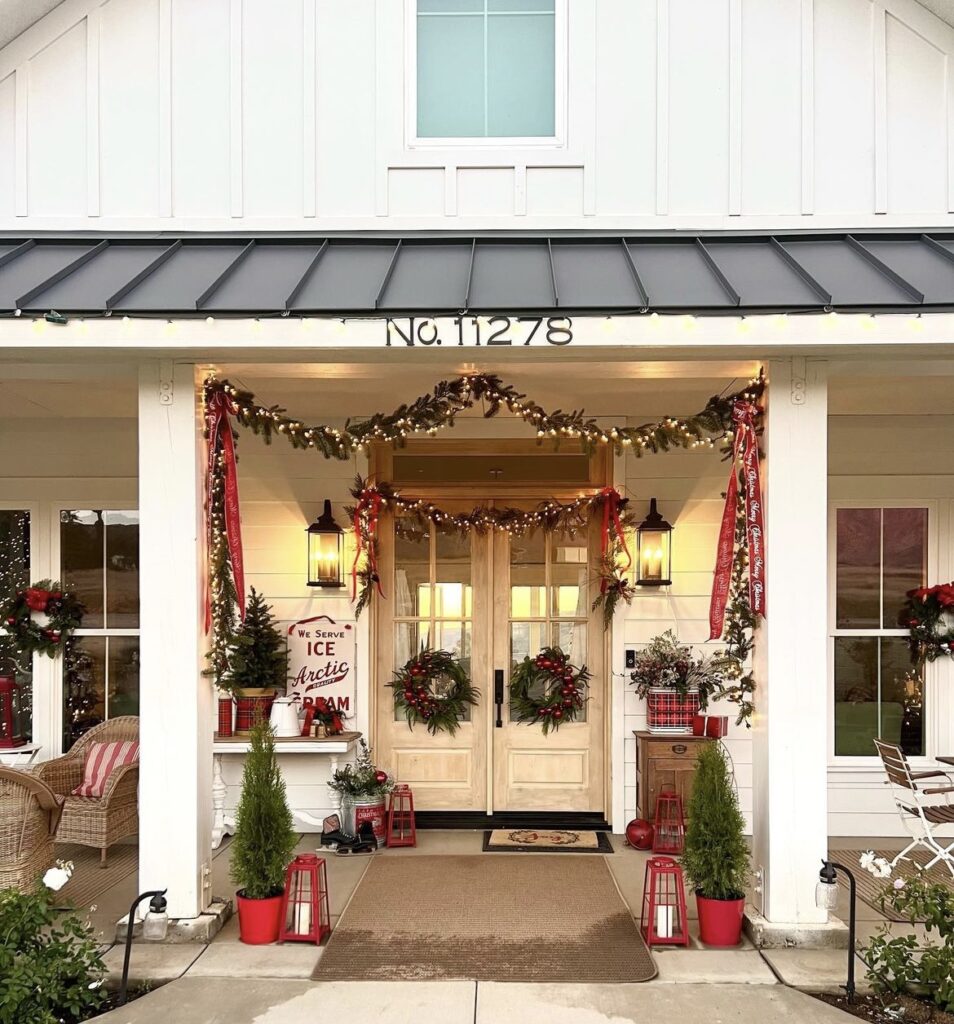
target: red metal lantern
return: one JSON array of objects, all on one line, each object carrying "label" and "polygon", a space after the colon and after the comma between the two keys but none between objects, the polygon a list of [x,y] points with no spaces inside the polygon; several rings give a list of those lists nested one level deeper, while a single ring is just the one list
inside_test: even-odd
[{"label": "red metal lantern", "polygon": [[685,821],[681,797],[672,788],[667,788],[658,794],[655,810],[653,852],[666,854],[681,855],[684,849],[685,831]]},{"label": "red metal lantern", "polygon": [[0,676],[0,748],[12,748],[21,746],[26,744],[27,740],[23,734],[22,719],[22,688],[12,676]]},{"label": "red metal lantern", "polygon": [[386,846],[391,847],[416,846],[416,831],[413,800],[413,796],[409,786],[405,785],[397,785],[390,795],[387,817]]},{"label": "red metal lantern", "polygon": [[654,833],[653,824],[643,819],[634,819],[626,826],[626,838],[629,845],[637,850],[647,850],[652,849]]},{"label": "red metal lantern", "polygon": [[281,904],[279,942],[292,941],[311,942],[319,945],[331,932],[331,924],[325,860],[314,854],[308,853],[298,855],[287,868],[285,886]]},{"label": "red metal lantern", "polygon": [[682,868],[669,857],[653,857],[648,860],[645,870],[643,900],[640,923],[640,929],[648,945],[689,945],[688,925]]}]

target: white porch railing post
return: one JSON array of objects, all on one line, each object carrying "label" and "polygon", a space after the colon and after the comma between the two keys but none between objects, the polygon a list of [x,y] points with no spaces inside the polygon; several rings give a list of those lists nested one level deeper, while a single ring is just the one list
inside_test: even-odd
[{"label": "white porch railing post", "polygon": [[201,427],[193,365],[154,361],[141,364],[139,379],[139,469],[141,657],[140,681],[141,737],[139,890],[168,888],[168,911],[173,918],[196,918],[209,904],[202,871],[210,861],[213,705],[210,683],[200,675],[203,666],[201,541],[202,497]]},{"label": "white porch railing post", "polygon": [[753,867],[763,869],[763,914],[771,926],[796,926],[786,941],[812,941],[801,934],[827,921],[827,913],[815,906],[814,891],[821,859],[827,852],[827,736],[828,732],[827,637],[827,465],[827,362],[796,358],[771,361],[767,367],[769,386],[764,442],[765,462],[767,618],[759,630],[756,642],[757,712],[753,730],[754,816]]}]

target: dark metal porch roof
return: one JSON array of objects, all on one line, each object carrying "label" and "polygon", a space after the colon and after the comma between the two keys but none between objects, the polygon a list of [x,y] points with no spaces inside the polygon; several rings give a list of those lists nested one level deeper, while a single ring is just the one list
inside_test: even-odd
[{"label": "dark metal porch roof", "polygon": [[615,235],[602,234],[441,236],[165,236],[0,236],[0,316],[56,312],[87,316],[326,316],[453,315],[461,311],[592,315],[652,312],[718,315],[766,312],[954,310],[954,234],[931,233],[724,234]]}]

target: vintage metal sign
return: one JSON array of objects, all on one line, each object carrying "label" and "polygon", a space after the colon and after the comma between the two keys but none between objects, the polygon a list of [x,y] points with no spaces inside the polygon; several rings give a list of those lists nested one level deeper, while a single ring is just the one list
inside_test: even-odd
[{"label": "vintage metal sign", "polygon": [[288,695],[297,698],[306,706],[320,696],[332,703],[340,711],[349,717],[355,714],[356,683],[355,674],[356,644],[354,622],[337,622],[324,614],[300,620],[289,625],[287,629],[287,639],[289,659],[289,674]]}]

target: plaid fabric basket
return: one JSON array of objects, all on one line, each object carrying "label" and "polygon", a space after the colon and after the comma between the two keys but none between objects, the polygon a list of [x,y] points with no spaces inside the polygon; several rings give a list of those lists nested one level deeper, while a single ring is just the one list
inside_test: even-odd
[{"label": "plaid fabric basket", "polygon": [[219,697],[217,707],[218,713],[217,720],[218,722],[217,733],[220,737],[231,737],[233,734],[233,723],[234,705],[232,697]]},{"label": "plaid fabric basket", "polygon": [[684,696],[671,689],[663,688],[652,688],[649,692],[647,702],[648,731],[655,733],[691,733],[693,720],[700,710],[700,701],[698,691],[691,692]]},{"label": "plaid fabric basket", "polygon": [[262,720],[268,721],[274,697],[273,693],[266,696],[237,696],[236,701],[236,708],[234,732],[241,735],[250,733],[257,721]]}]

